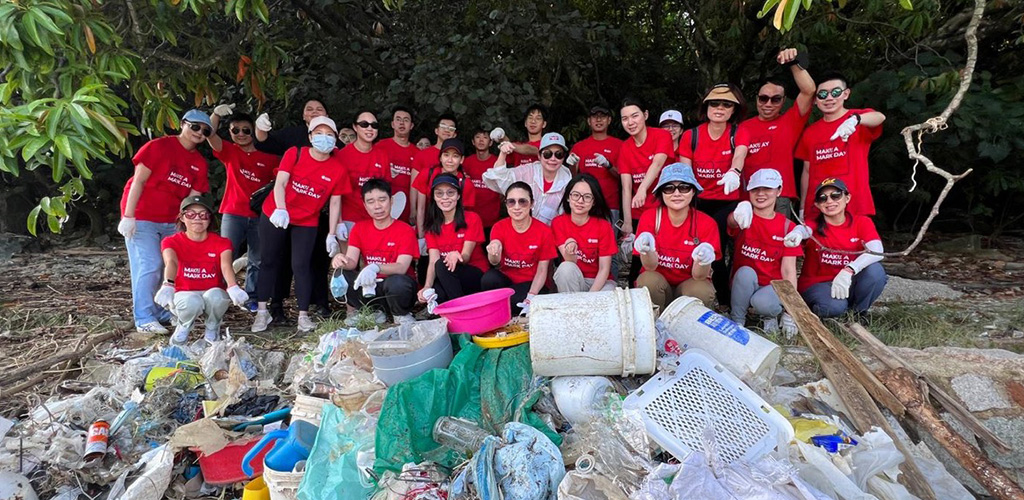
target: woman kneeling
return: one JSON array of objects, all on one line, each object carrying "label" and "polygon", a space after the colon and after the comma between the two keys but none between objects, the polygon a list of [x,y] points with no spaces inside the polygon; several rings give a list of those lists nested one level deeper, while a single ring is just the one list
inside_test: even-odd
[{"label": "woman kneeling", "polygon": [[418,294],[419,302],[442,302],[480,291],[481,278],[488,268],[488,262],[483,253],[484,231],[481,219],[475,212],[464,210],[462,198],[462,187],[470,184],[450,173],[442,173],[433,179],[430,199],[425,216],[425,236],[429,258],[424,287]]},{"label": "woman kneeling", "polygon": [[609,221],[610,213],[597,180],[589,174],[579,174],[570,181],[562,201],[563,214],[553,219],[552,228],[558,249],[564,261],[555,269],[554,280],[559,292],[579,292],[611,290],[616,286],[615,277],[610,276],[612,256],[618,251],[613,230]]}]

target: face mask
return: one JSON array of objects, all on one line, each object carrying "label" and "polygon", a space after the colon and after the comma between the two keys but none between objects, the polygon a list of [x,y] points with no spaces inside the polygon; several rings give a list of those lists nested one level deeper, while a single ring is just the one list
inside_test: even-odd
[{"label": "face mask", "polygon": [[341,300],[345,298],[348,290],[348,283],[343,274],[340,270],[332,275],[329,287],[331,292],[335,299]]},{"label": "face mask", "polygon": [[330,153],[335,148],[336,142],[336,138],[330,135],[318,134],[311,137],[311,145],[318,151],[322,153]]}]

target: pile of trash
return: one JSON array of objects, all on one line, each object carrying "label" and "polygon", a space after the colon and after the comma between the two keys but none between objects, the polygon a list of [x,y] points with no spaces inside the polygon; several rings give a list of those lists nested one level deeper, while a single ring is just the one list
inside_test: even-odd
[{"label": "pile of trash", "polygon": [[[879,428],[859,433],[829,380],[787,388],[777,345],[683,296],[655,318],[646,289],[535,297],[528,315],[490,332],[449,332],[450,322],[444,317],[377,331],[337,330],[320,337],[280,382],[282,357],[259,352],[240,338],[193,345],[108,354],[122,364],[107,385],[44,402],[20,420],[0,422],[0,499],[37,499],[35,491],[56,491],[58,500],[94,499],[229,498],[285,500],[353,499],[614,500],[733,499],[769,500],[870,499],[901,500],[919,498],[901,481],[906,455],[890,434]],[[922,445],[908,444],[917,468],[941,499],[973,498]]]}]

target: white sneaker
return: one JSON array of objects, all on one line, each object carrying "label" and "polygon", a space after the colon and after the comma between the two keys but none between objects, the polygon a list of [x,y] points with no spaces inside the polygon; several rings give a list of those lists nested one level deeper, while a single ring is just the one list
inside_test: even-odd
[{"label": "white sneaker", "polygon": [[308,315],[299,315],[297,322],[297,331],[303,333],[307,333],[312,331],[316,329],[317,323],[312,320]]},{"label": "white sneaker", "polygon": [[270,323],[272,318],[268,310],[258,310],[255,318],[251,328],[251,333],[257,333],[265,331]]},{"label": "white sneaker", "polygon": [[407,314],[405,315],[395,316],[395,322],[400,325],[403,325],[413,323],[416,321],[412,314]]},{"label": "white sneaker", "polygon": [[189,330],[185,329],[180,326],[177,326],[169,342],[173,345],[183,346],[187,343],[189,332]]},{"label": "white sneaker", "polygon": [[211,343],[218,341],[220,337],[219,331],[219,327],[214,329],[207,328],[204,332],[204,339]]},{"label": "white sneaker", "polygon": [[791,339],[799,333],[797,325],[791,316],[787,313],[783,312],[781,316],[781,320],[782,330],[785,335],[787,339]]},{"label": "white sneaker", "polygon": [[765,333],[774,334],[778,333],[779,329],[779,323],[777,317],[772,317],[768,318],[765,318],[762,323],[762,329]]},{"label": "white sneaker", "polygon": [[169,333],[167,329],[157,321],[154,321],[140,325],[137,325],[136,330],[138,333],[149,334],[161,334],[161,335]]}]

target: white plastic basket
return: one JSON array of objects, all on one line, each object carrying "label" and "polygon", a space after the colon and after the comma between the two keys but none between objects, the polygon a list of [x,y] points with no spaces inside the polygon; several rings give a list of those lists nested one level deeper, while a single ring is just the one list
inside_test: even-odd
[{"label": "white plastic basket", "polygon": [[712,452],[704,448],[704,429],[709,427],[714,430],[717,457],[725,465],[737,460],[755,461],[778,447],[782,450],[793,437],[794,432],[789,422],[734,375],[700,349],[690,349],[680,357],[678,370],[658,373],[624,401],[624,408],[639,410],[648,433],[653,440],[682,462],[694,451]]}]

